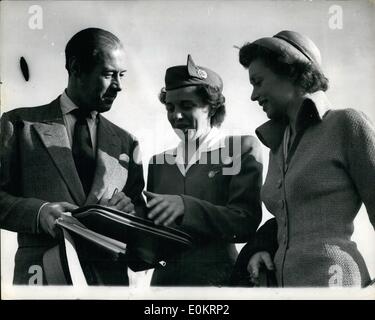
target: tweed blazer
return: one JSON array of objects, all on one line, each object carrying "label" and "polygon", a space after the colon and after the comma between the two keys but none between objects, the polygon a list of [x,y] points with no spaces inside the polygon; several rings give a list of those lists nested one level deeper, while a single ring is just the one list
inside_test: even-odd
[{"label": "tweed blazer", "polygon": [[351,237],[353,232],[353,222],[363,202],[367,210],[371,223],[375,227],[375,132],[373,124],[363,113],[352,109],[332,110],[324,92],[317,92],[306,96],[297,119],[297,134],[285,160],[282,141],[287,124],[271,120],[256,130],[258,137],[270,150],[269,168],[265,182],[261,192],[261,197],[267,208],[275,217],[277,225],[277,250],[274,257],[278,285],[286,287],[349,286],[362,286],[369,282],[369,275],[364,261]]}]

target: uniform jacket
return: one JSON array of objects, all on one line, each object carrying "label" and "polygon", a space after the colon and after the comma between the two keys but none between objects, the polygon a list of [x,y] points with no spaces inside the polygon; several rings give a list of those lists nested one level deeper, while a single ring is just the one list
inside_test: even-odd
[{"label": "uniform jacket", "polygon": [[276,217],[278,246],[274,259],[278,285],[288,287],[302,286],[306,287],[329,286],[364,286],[369,280],[369,275],[364,261],[351,237],[353,232],[353,222],[363,202],[366,207],[371,223],[375,227],[375,131],[373,125],[364,114],[352,109],[330,110],[330,104],[322,91],[306,96],[297,119],[297,132],[295,140],[289,150],[286,160],[284,159],[282,142],[286,124],[272,120],[257,129],[258,136],[263,143],[270,148],[270,158],[267,176],[260,195],[267,208]]},{"label": "uniform jacket", "polygon": [[141,194],[144,184],[142,166],[133,159],[138,150],[138,142],[133,136],[118,127],[100,115],[97,131],[97,141],[96,170],[92,188],[87,199],[76,170],[66,129],[64,123],[58,98],[49,104],[37,107],[16,109],[4,114],[1,120],[0,161],[0,227],[18,233],[18,248],[15,261],[14,284],[27,284],[30,277],[28,270],[33,265],[42,266],[42,256],[47,249],[56,245],[56,241],[48,235],[37,230],[37,216],[40,206],[46,202],[58,202],[65,201],[80,206],[97,203],[103,197],[110,198],[116,188],[121,190],[131,198],[136,205],[140,205],[143,201]]},{"label": "uniform jacket", "polygon": [[148,182],[148,190],[156,193],[181,195],[184,203],[185,211],[182,220],[175,226],[193,237],[194,245],[192,249],[176,256],[163,267],[156,268],[152,280],[152,285],[161,286],[224,286],[229,284],[228,280],[237,255],[234,243],[247,241],[256,230],[261,220],[260,188],[262,181],[262,168],[260,144],[254,137],[247,136],[227,137],[221,137],[216,130],[212,129],[210,136],[202,145],[187,167],[184,167],[181,155],[181,144],[175,149],[167,151],[153,157],[149,165]]}]

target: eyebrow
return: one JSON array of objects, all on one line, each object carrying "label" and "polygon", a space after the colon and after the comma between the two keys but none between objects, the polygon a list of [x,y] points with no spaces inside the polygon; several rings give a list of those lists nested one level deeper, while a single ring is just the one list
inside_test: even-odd
[{"label": "eyebrow", "polygon": [[190,100],[180,100],[182,101],[174,102],[166,102],[166,104],[173,105],[179,105],[183,107],[189,106],[188,107],[191,105],[196,105],[196,103]]},{"label": "eyebrow", "polygon": [[[116,70],[111,68],[107,68],[105,67],[103,71],[106,72],[118,72]],[[127,72],[126,68],[125,70],[122,70],[117,73],[126,73]]]},{"label": "eyebrow", "polygon": [[256,78],[260,77],[261,75],[260,76],[257,72],[255,75],[254,73],[251,77],[250,75],[250,82],[252,82],[256,80]]},{"label": "eyebrow", "polygon": [[251,75],[250,78],[258,77],[259,75],[259,73],[255,73]]},{"label": "eyebrow", "polygon": [[181,100],[180,103],[183,104],[195,104],[197,103],[191,100]]}]

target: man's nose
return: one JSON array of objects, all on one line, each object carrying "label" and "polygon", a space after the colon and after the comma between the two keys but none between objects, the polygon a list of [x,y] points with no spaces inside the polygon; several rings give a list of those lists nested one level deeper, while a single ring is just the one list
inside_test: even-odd
[{"label": "man's nose", "polygon": [[118,74],[117,76],[115,76],[112,82],[112,86],[118,91],[121,91],[123,87],[122,83],[122,79],[121,78]]},{"label": "man's nose", "polygon": [[256,89],[253,89],[251,96],[251,100],[253,101],[257,101],[259,99],[259,95]]}]

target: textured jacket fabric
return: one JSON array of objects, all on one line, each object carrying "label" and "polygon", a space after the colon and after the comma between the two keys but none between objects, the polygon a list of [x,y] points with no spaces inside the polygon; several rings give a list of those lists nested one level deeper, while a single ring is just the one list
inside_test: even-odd
[{"label": "textured jacket fabric", "polygon": [[[154,156],[149,166],[148,190],[156,193],[181,195],[184,203],[185,209],[183,219],[174,226],[191,235],[194,243],[192,249],[177,255],[163,266],[155,269],[152,280],[152,285],[157,286],[228,286],[231,272],[237,256],[235,243],[247,241],[255,232],[261,220],[260,190],[262,182],[262,168],[260,144],[255,137],[245,136],[223,138],[219,145],[200,152],[200,158],[190,166],[186,172],[176,163],[177,149]],[[231,148],[232,144],[240,145],[240,148]],[[209,159],[204,163],[199,160],[203,159]],[[219,163],[211,159],[220,159]],[[164,159],[164,163],[160,163],[160,159]]]},{"label": "textured jacket fabric", "polygon": [[[102,197],[110,198],[116,188],[125,192],[137,206],[141,206],[144,201],[141,195],[144,185],[142,165],[134,161],[134,154],[138,149],[138,142],[133,136],[113,124],[100,115],[97,132],[97,147],[95,176],[91,190],[86,197],[73,160],[71,149],[58,98],[49,104],[37,107],[16,109],[4,114],[1,119],[0,144],[0,227],[18,233],[18,248],[15,259],[14,284],[27,284],[31,275],[28,270],[34,265],[43,267],[42,258],[44,253],[50,248],[56,245],[57,241],[37,228],[37,217],[39,209],[43,203],[65,201],[80,206],[98,203]],[[121,265],[121,273],[115,273],[114,266],[109,265],[103,267],[108,276],[109,284],[127,284],[126,265]]]},{"label": "textured jacket fabric", "polygon": [[275,216],[278,228],[277,236],[278,246],[274,259],[278,285],[286,287],[309,286],[364,286],[369,280],[369,275],[364,261],[351,237],[353,232],[353,222],[363,202],[367,210],[371,223],[375,227],[375,135],[374,126],[364,114],[353,109],[331,110],[327,99],[322,91],[307,96],[300,110],[297,120],[297,134],[285,161],[282,142],[286,124],[272,119],[256,130],[259,139],[270,149],[269,169],[261,193],[261,197],[268,210]]}]

